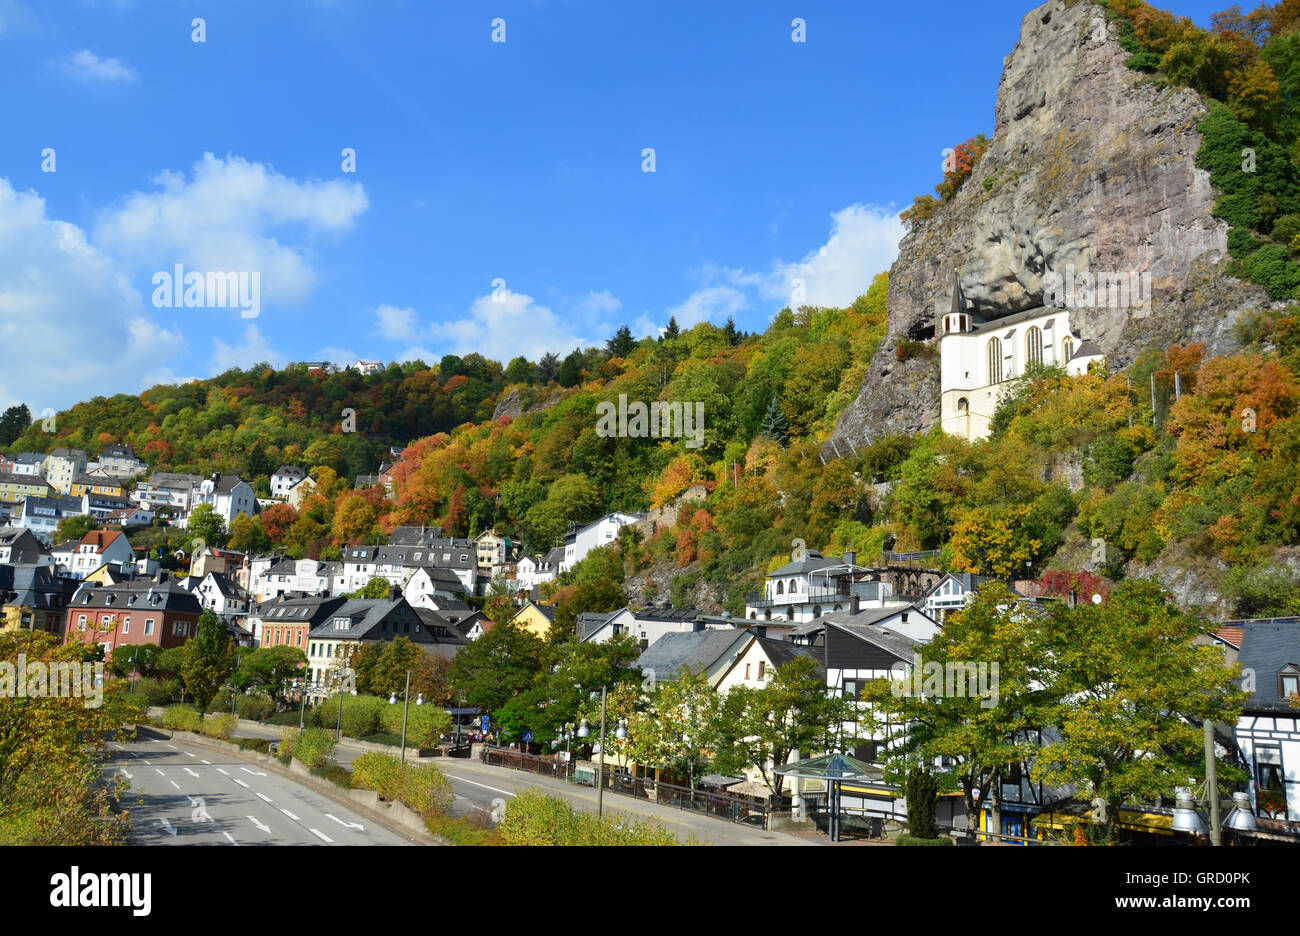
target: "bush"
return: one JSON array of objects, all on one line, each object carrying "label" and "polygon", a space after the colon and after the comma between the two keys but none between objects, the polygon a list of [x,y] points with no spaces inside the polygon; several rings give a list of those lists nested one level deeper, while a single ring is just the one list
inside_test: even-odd
[{"label": "bush", "polygon": [[236,701],[236,710],[240,718],[259,721],[263,720],[272,714],[275,710],[274,703],[267,697],[256,695],[239,695]]},{"label": "bush", "polygon": [[260,738],[239,738],[234,740],[242,750],[249,750],[261,753],[269,753],[270,740]]},{"label": "bush", "polygon": [[[389,707],[386,700],[376,696],[343,694],[342,734],[355,739],[363,739],[379,731],[382,713]],[[339,703],[338,695],[328,698],[312,711],[311,724],[324,728],[335,728],[338,723]]]},{"label": "bush", "polygon": [[354,788],[373,790],[383,798],[389,800],[400,800],[403,789],[402,765],[399,760],[389,755],[376,752],[367,752],[356,757],[353,763],[352,784]]},{"label": "bush", "polygon": [[903,834],[898,837],[896,841],[896,846],[950,846],[954,844],[952,839],[946,836],[935,838],[921,838],[911,835]]},{"label": "bush", "polygon": [[203,721],[199,730],[206,736],[221,739],[229,739],[237,727],[237,721],[235,716],[226,713],[217,715],[208,715]]},{"label": "bush", "polygon": [[344,767],[331,763],[326,763],[316,767],[312,767],[310,771],[312,775],[325,779],[345,789],[351,787],[351,773]]},{"label": "bush", "polygon": [[130,693],[139,696],[148,706],[163,706],[171,704],[177,696],[177,687],[174,682],[153,678],[140,678],[134,684]]},{"label": "bush", "polygon": [[591,814],[577,811],[563,799],[534,790],[519,793],[509,804],[499,829],[503,843],[507,845],[638,845],[666,846],[679,844],[675,836],[663,825],[654,821],[637,822],[613,817],[598,818]]},{"label": "bush", "polygon": [[404,765],[392,755],[372,752],[359,755],[354,762],[351,782],[354,788],[373,790],[386,800],[401,802],[422,816],[440,815],[448,811],[454,800],[454,791],[450,782],[435,765]]},{"label": "bush", "polygon": [[[423,705],[411,704],[408,709],[406,732],[408,746],[419,748],[424,747],[431,747],[437,744],[442,734],[451,729],[451,717],[439,707],[427,704]],[[381,725],[386,732],[396,735],[400,738],[402,727],[404,706],[400,704],[386,705],[381,714]]]},{"label": "bush", "polygon": [[178,704],[170,706],[165,710],[162,720],[163,727],[170,730],[199,731],[201,727],[201,719],[197,710],[191,705]]},{"label": "bush", "polygon": [[333,734],[321,728],[309,728],[295,733],[291,750],[292,755],[309,768],[319,767],[326,763],[336,744]]}]

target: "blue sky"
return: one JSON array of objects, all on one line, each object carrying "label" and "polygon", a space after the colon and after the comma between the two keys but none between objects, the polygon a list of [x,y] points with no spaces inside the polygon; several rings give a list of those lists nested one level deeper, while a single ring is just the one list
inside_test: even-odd
[{"label": "blue sky", "polygon": [[[621,323],[652,335],[674,314],[683,325],[734,316],[741,329],[762,330],[800,278],[812,304],[847,304],[892,262],[900,232],[896,213],[938,180],[942,148],[991,129],[997,82],[1029,2],[789,3],[401,2],[397,0],[287,0],[221,3],[0,0],[0,78],[8,90],[0,116],[0,334],[9,353],[0,378],[0,406],[23,400],[35,410],[265,361],[425,358],[477,350],[502,361],[602,341]],[[181,262],[187,271],[257,271],[262,307],[251,320],[232,308],[155,308],[151,277]],[[1203,23],[1223,1],[1188,0],[1174,9]],[[356,151],[356,173],[341,171],[345,146]],[[206,42],[192,42],[192,18],[203,17]],[[795,17],[805,20],[806,43],[790,38]],[[505,20],[505,43],[491,41],[496,17]],[[641,171],[646,147],[655,150],[655,172]],[[45,149],[54,150],[55,172],[41,171]]]}]

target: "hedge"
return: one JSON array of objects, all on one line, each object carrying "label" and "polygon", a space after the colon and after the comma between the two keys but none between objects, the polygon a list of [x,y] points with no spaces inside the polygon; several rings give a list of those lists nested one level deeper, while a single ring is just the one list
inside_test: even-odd
[{"label": "hedge", "polygon": [[590,813],[577,811],[564,799],[535,790],[520,793],[509,802],[503,819],[498,827],[505,845],[595,846],[600,845],[669,846],[680,844],[672,832],[658,822],[650,820],[640,822],[611,817],[598,818]]},{"label": "hedge", "polygon": [[422,816],[440,815],[448,811],[454,800],[454,791],[450,782],[435,765],[404,765],[392,755],[375,752],[360,754],[353,762],[352,784],[354,788],[373,790],[386,800],[401,802]]},{"label": "hedge", "polygon": [[198,712],[193,706],[182,704],[176,704],[168,707],[164,712],[162,719],[162,726],[170,730],[199,731],[201,727],[201,718]]},{"label": "hedge", "polygon": [[225,712],[226,714],[208,715],[203,721],[200,727],[201,733],[209,737],[221,739],[229,739],[237,727],[237,718]]},{"label": "hedge", "polygon": [[921,838],[905,834],[901,834],[897,839],[895,844],[898,846],[950,846],[954,844],[952,838],[945,836],[934,838]]},{"label": "hedge", "polygon": [[283,728],[281,734],[281,739],[277,752],[277,757],[285,761],[294,756],[309,768],[319,767],[326,763],[336,744],[333,734],[321,728],[308,728],[301,731],[295,728]]}]

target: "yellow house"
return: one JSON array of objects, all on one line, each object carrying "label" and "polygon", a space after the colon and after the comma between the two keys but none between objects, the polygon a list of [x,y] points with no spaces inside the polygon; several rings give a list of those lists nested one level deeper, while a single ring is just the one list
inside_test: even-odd
[{"label": "yellow house", "polygon": [[69,495],[79,497],[86,493],[107,495],[122,498],[127,497],[127,490],[124,484],[116,479],[108,477],[99,477],[83,474],[73,480],[70,487]]},{"label": "yellow house", "polygon": [[554,623],[556,609],[552,606],[541,605],[530,601],[509,620],[538,637],[545,638]]},{"label": "yellow house", "polygon": [[0,475],[0,502],[13,503],[18,503],[29,496],[40,497],[50,497],[52,488],[42,476],[21,475],[4,473]]}]

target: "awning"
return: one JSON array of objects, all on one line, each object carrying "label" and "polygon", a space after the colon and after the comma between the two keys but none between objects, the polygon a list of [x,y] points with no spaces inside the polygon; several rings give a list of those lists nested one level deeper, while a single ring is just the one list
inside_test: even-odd
[{"label": "awning", "polygon": [[884,773],[882,769],[849,756],[837,753],[833,753],[815,758],[793,762],[774,769],[775,773],[788,777],[821,780],[866,782],[883,780]]}]

